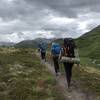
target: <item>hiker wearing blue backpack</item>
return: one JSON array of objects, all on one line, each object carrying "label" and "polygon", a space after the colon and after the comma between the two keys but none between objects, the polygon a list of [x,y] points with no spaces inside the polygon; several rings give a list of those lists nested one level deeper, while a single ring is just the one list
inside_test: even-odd
[{"label": "hiker wearing blue backpack", "polygon": [[42,42],[39,44],[39,46],[41,55],[41,59],[46,61],[46,43]]},{"label": "hiker wearing blue backpack", "polygon": [[60,45],[58,44],[60,43],[52,43],[51,49],[51,53],[53,58],[54,65],[56,76],[60,75],[59,74],[59,61],[58,63],[59,56],[61,49]]}]

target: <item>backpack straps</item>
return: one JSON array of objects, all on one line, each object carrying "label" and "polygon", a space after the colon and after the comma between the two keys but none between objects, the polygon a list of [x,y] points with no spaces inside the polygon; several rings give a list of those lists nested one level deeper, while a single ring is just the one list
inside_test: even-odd
[{"label": "backpack straps", "polygon": [[63,47],[63,51],[64,50],[63,56],[70,57],[74,57],[74,48],[67,47]]},{"label": "backpack straps", "polygon": [[68,48],[64,47],[63,48],[64,52],[64,56],[67,56],[68,54]]}]

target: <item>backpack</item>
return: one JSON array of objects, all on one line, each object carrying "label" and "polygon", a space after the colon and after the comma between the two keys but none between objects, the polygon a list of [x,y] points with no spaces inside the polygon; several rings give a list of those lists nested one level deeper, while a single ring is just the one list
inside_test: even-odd
[{"label": "backpack", "polygon": [[59,61],[64,62],[72,63],[79,64],[80,62],[80,60],[78,52],[76,48],[76,46],[74,40],[71,38],[65,38],[64,41],[63,52],[62,53],[61,60]]},{"label": "backpack", "polygon": [[73,39],[71,38],[65,38],[64,41],[64,47],[63,48],[64,52],[64,56],[71,57],[75,57],[75,54],[74,50],[76,46],[75,47],[75,43]]},{"label": "backpack", "polygon": [[53,43],[52,46],[51,51],[54,56],[55,54],[55,56],[60,54],[61,48],[59,44],[57,43]]},{"label": "backpack", "polygon": [[46,44],[42,42],[40,45],[40,48],[41,52],[46,52]]}]

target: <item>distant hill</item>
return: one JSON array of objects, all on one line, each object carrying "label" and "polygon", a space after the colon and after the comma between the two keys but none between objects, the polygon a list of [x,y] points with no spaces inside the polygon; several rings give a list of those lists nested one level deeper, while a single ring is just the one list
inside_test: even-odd
[{"label": "distant hill", "polygon": [[39,43],[44,42],[48,44],[49,43],[53,40],[51,39],[39,38],[38,38],[34,40],[25,40],[20,42],[15,45],[15,47],[20,48],[37,48],[38,44]]},{"label": "distant hill", "polygon": [[63,42],[63,38],[59,38],[61,39],[57,39],[51,42],[57,42],[61,44],[61,46]]},{"label": "distant hill", "polygon": [[76,40],[77,46],[79,47],[80,51],[80,55],[86,57],[91,58],[89,59],[94,59],[98,62],[96,63],[100,63],[100,26],[99,26],[95,28],[89,32],[85,34]]},{"label": "distant hill", "polygon": [[14,46],[15,43],[11,42],[0,42],[0,46]]},{"label": "distant hill", "polygon": [[37,46],[37,42],[33,40],[25,40],[23,41],[22,41],[16,44],[15,45],[16,48],[36,48]]},{"label": "distant hill", "polygon": [[35,41],[41,43],[39,42],[44,42],[48,44],[49,43],[53,41],[55,39],[50,39],[42,38],[38,38],[33,41]]}]

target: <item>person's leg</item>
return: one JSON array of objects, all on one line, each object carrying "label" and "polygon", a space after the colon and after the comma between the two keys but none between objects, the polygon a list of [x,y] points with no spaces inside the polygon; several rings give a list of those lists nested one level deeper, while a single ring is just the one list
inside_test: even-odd
[{"label": "person's leg", "polygon": [[70,86],[72,74],[72,70],[73,64],[69,63],[64,63],[64,66],[66,75],[68,86],[69,88]]},{"label": "person's leg", "polygon": [[70,63],[69,66],[70,66],[69,71],[69,79],[71,83],[72,73],[73,63]]},{"label": "person's leg", "polygon": [[41,57],[43,61],[44,58],[44,52],[41,52]]},{"label": "person's leg", "polygon": [[44,52],[44,58],[46,62],[46,52]]},{"label": "person's leg", "polygon": [[68,80],[68,87],[70,87],[71,80],[72,76],[72,70],[73,64],[72,63],[68,63],[68,73],[67,71],[68,75],[68,78],[67,76]]},{"label": "person's leg", "polygon": [[55,73],[57,73],[56,64],[56,59],[57,58],[53,57],[53,61],[54,65]]},{"label": "person's leg", "polygon": [[53,57],[54,66],[56,74],[59,72],[59,66],[58,61],[58,57]]},{"label": "person's leg", "polygon": [[41,51],[41,60],[43,57],[43,55]]},{"label": "person's leg", "polygon": [[46,59],[46,52],[43,52],[43,59]]},{"label": "person's leg", "polygon": [[43,60],[45,57],[45,53],[43,51]]},{"label": "person's leg", "polygon": [[67,84],[68,82],[68,70],[67,63],[66,62],[62,63],[64,64],[65,74],[66,74]]},{"label": "person's leg", "polygon": [[58,56],[56,58],[56,67],[58,73],[59,71],[59,67]]}]

